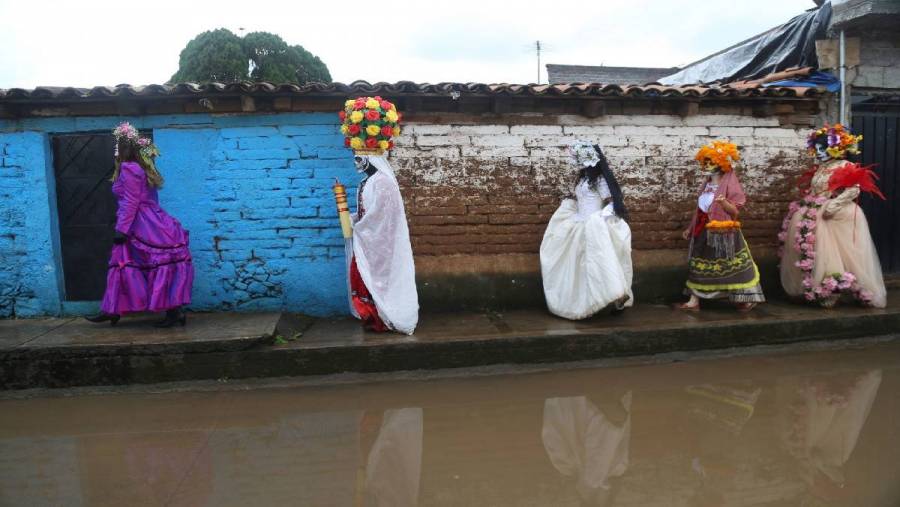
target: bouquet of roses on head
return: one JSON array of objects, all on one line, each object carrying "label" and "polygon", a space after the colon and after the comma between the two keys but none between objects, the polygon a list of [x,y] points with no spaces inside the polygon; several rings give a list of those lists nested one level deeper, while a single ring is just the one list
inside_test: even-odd
[{"label": "bouquet of roses on head", "polygon": [[360,152],[382,153],[394,147],[392,139],[400,134],[400,114],[394,104],[376,95],[376,97],[363,97],[347,100],[344,109],[338,113],[341,123],[341,132],[345,137],[345,146]]}]

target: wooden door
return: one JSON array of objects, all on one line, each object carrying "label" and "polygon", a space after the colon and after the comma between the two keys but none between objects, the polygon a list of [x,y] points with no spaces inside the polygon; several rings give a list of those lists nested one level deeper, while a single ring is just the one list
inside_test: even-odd
[{"label": "wooden door", "polygon": [[112,193],[110,180],[114,167],[114,137],[108,134],[73,134],[54,136],[52,142],[63,266],[65,282],[65,300],[70,301],[94,301],[102,299],[106,281],[107,264],[111,248],[117,203]]}]

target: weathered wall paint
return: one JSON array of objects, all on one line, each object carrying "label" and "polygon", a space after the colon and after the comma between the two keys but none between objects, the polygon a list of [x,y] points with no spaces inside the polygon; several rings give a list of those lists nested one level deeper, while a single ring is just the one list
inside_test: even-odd
[{"label": "weathered wall paint", "polygon": [[54,314],[60,311],[61,274],[58,269],[57,256],[59,249],[55,197],[48,139],[45,134],[34,132],[0,133],[0,226],[0,316]]},{"label": "weathered wall paint", "polygon": [[143,129],[151,129],[162,154],[157,163],[167,182],[160,192],[161,205],[189,229],[196,273],[192,307],[196,309],[289,310],[318,315],[341,314],[346,308],[343,241],[337,222],[331,186],[337,177],[347,184],[352,200],[359,180],[332,114],[311,113],[243,116],[190,115],[128,118],[53,118],[0,123],[0,262],[0,316],[56,314],[66,310],[61,301],[62,287],[52,163],[48,140],[54,133],[108,131],[124,119]]},{"label": "weathered wall paint", "polygon": [[804,144],[809,125],[783,125],[779,118],[721,114],[700,114],[686,117],[648,114],[640,115],[608,115],[593,119],[559,116],[556,124],[528,124],[528,117],[507,114],[505,123],[470,125],[408,122],[392,155],[404,195],[411,210],[411,233],[415,255],[536,254],[547,223],[562,197],[571,192],[576,169],[569,160],[567,149],[577,138],[601,145],[622,188],[630,213],[635,250],[684,249],[681,232],[689,221],[702,175],[693,157],[700,146],[714,139],[727,138],[739,145],[742,158],[736,169],[748,194],[748,203],[742,212],[745,233],[753,247],[774,245],[778,226],[789,202],[794,196],[796,178],[809,166]]},{"label": "weathered wall paint", "polygon": [[[693,207],[699,175],[692,157],[701,144],[724,136],[741,145],[743,158],[739,168],[750,200],[743,216],[746,234],[756,253],[772,246],[796,177],[806,166],[802,140],[809,125],[760,116],[736,114],[700,114],[684,117],[659,114],[608,115],[593,119],[565,115],[546,117],[510,114],[488,118],[447,116],[441,123],[410,119],[391,156],[406,203],[423,308],[453,309],[474,292],[496,293],[490,304],[511,297],[541,303],[537,251],[546,223],[571,185],[573,173],[565,148],[578,137],[602,144],[623,186],[631,213],[636,271],[683,267],[684,247],[680,234]],[[343,246],[330,187],[337,176],[348,185],[353,202],[358,178],[337,129],[336,116],[328,113],[286,113],[276,114],[49,118],[1,122],[0,209],[0,315],[33,315],[83,311],[84,307],[60,302],[62,285],[58,258],[49,135],[70,132],[107,132],[125,118],[141,129],[151,129],[163,154],[158,164],[168,182],[160,194],[162,205],[189,229],[196,270],[194,309],[287,310],[323,315],[346,313]]]}]

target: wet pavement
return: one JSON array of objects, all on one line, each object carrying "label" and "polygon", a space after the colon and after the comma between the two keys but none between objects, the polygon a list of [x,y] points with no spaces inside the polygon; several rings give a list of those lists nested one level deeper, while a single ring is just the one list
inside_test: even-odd
[{"label": "wet pavement", "polygon": [[525,309],[505,312],[422,314],[414,336],[407,336],[395,333],[374,333],[364,331],[356,320],[350,318],[318,319],[305,329],[302,335],[284,348],[313,349],[351,345],[375,346],[408,343],[421,344],[500,339],[517,336],[548,337],[571,335],[593,335],[599,333],[623,331],[649,331],[663,329],[704,329],[728,326],[740,326],[775,322],[781,324],[810,321],[826,321],[864,316],[873,317],[894,315],[900,312],[900,291],[893,291],[886,309],[871,309],[848,304],[827,310],[817,307],[776,300],[758,306],[749,312],[738,312],[729,304],[716,301],[706,303],[700,312],[689,312],[673,309],[670,305],[644,304],[630,308],[616,316],[606,311],[586,320],[574,321],[557,317],[542,309]]},{"label": "wet pavement", "polygon": [[577,323],[556,317],[537,307],[506,312],[423,313],[414,335],[364,333],[358,321],[349,318],[317,319],[290,314],[190,313],[188,327],[159,330],[152,327],[152,316],[128,317],[115,327],[93,324],[80,319],[0,320],[0,390],[98,385],[123,385],[174,381],[320,375],[347,372],[363,373],[471,367],[498,364],[531,364],[811,341],[860,338],[891,333],[900,328],[900,295],[892,291],[887,309],[869,309],[848,304],[829,310],[775,300],[744,314],[725,304],[708,304],[701,313],[683,312],[664,305],[641,304],[618,315],[601,314]]},{"label": "wet pavement", "polygon": [[80,349],[84,351],[96,348],[172,346],[198,344],[205,344],[209,346],[245,348],[259,342],[260,338],[270,338],[280,317],[279,313],[201,313],[189,313],[187,326],[177,326],[166,329],[155,328],[153,324],[160,319],[160,315],[142,314],[123,317],[115,327],[105,323],[91,323],[79,317],[35,319],[0,319],[0,353],[66,349]]},{"label": "wet pavement", "polygon": [[520,506],[704,506],[737,505],[792,506],[895,506],[900,504],[900,396],[900,337],[888,340],[845,342],[839,350],[801,350],[798,346],[761,355],[734,355],[681,362],[559,365],[539,371],[510,367],[406,375],[401,379],[382,376],[333,377],[275,385],[261,382],[129,388],[127,392],[49,391],[6,393],[0,401],[0,505],[81,505]]}]

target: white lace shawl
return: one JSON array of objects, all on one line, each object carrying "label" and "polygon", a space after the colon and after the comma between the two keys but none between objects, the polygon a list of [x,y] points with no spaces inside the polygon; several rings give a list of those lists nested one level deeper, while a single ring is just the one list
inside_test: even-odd
[{"label": "white lace shawl", "polygon": [[419,307],[415,278],[415,270],[404,206],[396,178],[390,165],[384,157],[370,156],[369,161],[379,170],[366,181],[361,197],[365,210],[364,217],[356,222],[353,232],[353,250],[361,277],[372,296],[380,316],[389,327],[405,334],[412,334],[417,324]]}]

